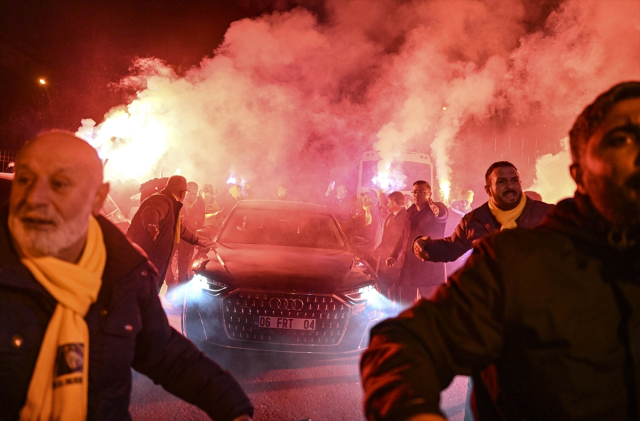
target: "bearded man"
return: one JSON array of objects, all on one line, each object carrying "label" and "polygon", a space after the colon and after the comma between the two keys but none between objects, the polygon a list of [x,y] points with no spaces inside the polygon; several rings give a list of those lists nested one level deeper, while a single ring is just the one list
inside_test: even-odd
[{"label": "bearded man", "polygon": [[601,95],[581,113],[570,132],[572,163],[569,170],[577,186],[574,198],[561,201],[540,226],[532,229],[514,228],[482,239],[463,268],[438,290],[431,301],[423,300],[397,318],[385,321],[372,329],[370,346],[361,361],[366,413],[369,420],[399,420],[422,421],[443,419],[439,407],[439,393],[459,374],[473,376],[475,385],[481,386],[478,375],[491,364],[496,367],[499,394],[493,395],[480,388],[476,392],[475,419],[578,420],[636,420],[640,414],[638,390],[640,375],[638,331],[640,324],[640,81],[618,84]]},{"label": "bearded man", "polygon": [[143,373],[172,393],[200,407],[212,417],[223,420],[248,420],[253,411],[249,400],[233,377],[204,355],[190,342],[169,326],[155,289],[156,271],[145,255],[132,245],[118,229],[98,214],[110,187],[103,182],[102,164],[96,152],[88,143],[67,133],[54,132],[32,139],[18,154],[9,207],[0,211],[0,415],[3,420],[94,420],[131,419],[128,410],[131,386],[131,368]]},{"label": "bearded man", "polygon": [[523,192],[519,173],[517,169],[512,163],[505,161],[500,161],[492,164],[485,173],[485,190],[490,199],[482,205],[464,216],[450,237],[435,240],[425,235],[416,239],[413,244],[414,254],[423,261],[444,262],[453,262],[473,247],[473,242],[489,234],[517,227],[531,228],[539,225],[553,207],[553,205],[528,198]]}]

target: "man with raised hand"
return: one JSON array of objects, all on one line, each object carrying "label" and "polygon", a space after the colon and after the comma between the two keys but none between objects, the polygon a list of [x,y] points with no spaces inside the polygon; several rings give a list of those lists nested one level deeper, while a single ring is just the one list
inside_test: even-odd
[{"label": "man with raised hand", "polygon": [[253,411],[250,401],[232,376],[203,354],[189,341],[169,326],[155,289],[156,271],[145,255],[132,245],[118,229],[98,214],[109,189],[102,177],[102,164],[95,150],[85,141],[63,132],[53,132],[38,137],[28,142],[18,155],[9,206],[0,210],[0,418],[10,420],[94,420],[131,419],[128,409],[131,389],[131,368],[143,373],[172,393],[200,407],[216,420],[248,420]]},{"label": "man with raised hand", "polygon": [[640,375],[638,332],[640,324],[640,81],[618,84],[601,95],[581,113],[570,133],[572,163],[569,170],[577,186],[574,198],[561,201],[538,228],[512,228],[480,240],[465,266],[437,291],[432,300],[423,300],[397,318],[384,321],[372,329],[369,349],[362,356],[361,369],[365,394],[365,411],[369,420],[399,420],[422,421],[443,419],[439,406],[440,392],[448,386],[455,375],[473,375],[476,386],[482,386],[477,377],[489,364],[496,367],[499,394],[493,395],[486,390],[477,390],[475,406],[476,419],[577,420],[618,420],[637,419],[640,413],[638,390]]},{"label": "man with raised hand", "polygon": [[437,238],[441,238],[444,234],[448,213],[446,206],[442,202],[433,202],[431,186],[427,181],[419,180],[413,183],[412,195],[414,202],[407,210],[402,233],[390,255],[385,262],[388,268],[397,264],[402,265],[399,279],[396,288],[396,300],[406,305],[411,305],[416,301],[418,296],[428,298],[438,286],[446,282],[446,272],[444,263],[422,262],[412,252],[412,243],[417,236],[424,235]]}]

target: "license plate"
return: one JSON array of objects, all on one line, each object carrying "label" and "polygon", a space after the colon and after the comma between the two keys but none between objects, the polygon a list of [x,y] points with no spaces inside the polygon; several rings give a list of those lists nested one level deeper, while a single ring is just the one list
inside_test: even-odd
[{"label": "license plate", "polygon": [[285,317],[261,316],[255,316],[254,321],[254,326],[262,328],[280,329],[297,330],[316,330],[316,319],[289,318]]}]

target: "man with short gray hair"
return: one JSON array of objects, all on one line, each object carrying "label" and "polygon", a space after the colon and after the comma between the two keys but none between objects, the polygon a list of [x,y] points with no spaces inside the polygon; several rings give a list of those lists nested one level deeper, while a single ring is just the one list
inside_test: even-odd
[{"label": "man with short gray hair", "polygon": [[31,140],[18,154],[9,208],[0,209],[0,418],[10,420],[96,420],[131,419],[128,409],[130,397],[132,368],[146,375],[172,393],[200,407],[216,420],[248,420],[254,411],[250,401],[232,376],[203,354],[189,341],[169,326],[155,289],[156,270],[143,253],[128,241],[118,229],[99,214],[110,186],[103,182],[102,163],[95,150],[86,142],[68,133],[52,132]]}]

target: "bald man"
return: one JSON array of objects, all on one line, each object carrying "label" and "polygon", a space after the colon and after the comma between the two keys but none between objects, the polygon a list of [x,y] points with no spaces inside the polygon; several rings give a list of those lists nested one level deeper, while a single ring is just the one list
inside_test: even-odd
[{"label": "bald man", "polygon": [[95,150],[85,142],[68,133],[56,132],[42,135],[28,142],[18,155],[9,206],[0,211],[0,418],[9,420],[26,419],[131,419],[128,410],[131,386],[131,368],[145,374],[169,391],[201,408],[217,420],[248,420],[253,411],[250,401],[235,380],[169,325],[156,293],[157,272],[145,256],[122,235],[118,229],[98,214],[109,189],[102,177],[102,164]]},{"label": "bald man", "polygon": [[132,241],[140,246],[147,254],[150,260],[155,266],[160,274],[157,287],[159,291],[168,269],[174,245],[184,241],[193,245],[200,245],[206,247],[210,245],[210,241],[197,235],[187,228],[187,224],[180,224],[180,212],[183,206],[183,202],[188,191],[187,180],[180,175],[170,177],[165,188],[159,192],[153,194],[143,201],[140,207],[134,216],[126,235]]}]

